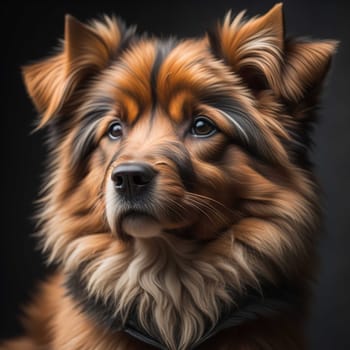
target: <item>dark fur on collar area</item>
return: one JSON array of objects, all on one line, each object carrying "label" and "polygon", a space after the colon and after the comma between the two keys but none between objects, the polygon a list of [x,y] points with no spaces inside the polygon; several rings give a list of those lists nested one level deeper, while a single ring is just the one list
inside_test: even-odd
[{"label": "dark fur on collar area", "polygon": [[[188,350],[197,349],[202,343],[215,336],[222,331],[228,329],[259,319],[268,319],[285,314],[289,314],[292,318],[295,311],[299,312],[304,308],[302,295],[304,291],[298,290],[294,287],[288,286],[275,286],[266,284],[258,291],[251,288],[245,292],[244,296],[236,295],[235,291],[231,291],[233,304],[229,306],[222,304],[220,316],[213,326],[207,319],[208,324],[201,338],[194,343],[188,346]],[[137,299],[131,308],[127,319],[123,319],[120,315],[116,315],[113,311],[117,308],[113,301],[107,302],[94,298],[90,297],[78,274],[78,275],[69,275],[65,284],[69,293],[81,308],[84,313],[88,314],[99,324],[113,332],[117,332],[122,331],[139,340],[154,347],[162,350],[166,350],[167,346],[163,343],[161,335],[157,331],[157,327],[152,327],[156,333],[152,335],[147,332],[138,321],[137,312]],[[147,322],[152,325],[153,320],[150,318]]]}]

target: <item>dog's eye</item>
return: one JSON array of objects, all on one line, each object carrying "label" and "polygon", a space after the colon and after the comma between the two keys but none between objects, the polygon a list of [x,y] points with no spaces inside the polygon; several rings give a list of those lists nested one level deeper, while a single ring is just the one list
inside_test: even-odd
[{"label": "dog's eye", "polygon": [[122,127],[121,123],[117,122],[112,122],[109,127],[108,130],[108,135],[110,139],[115,140],[121,137],[123,133],[122,128]]},{"label": "dog's eye", "polygon": [[217,132],[217,128],[215,124],[208,118],[204,116],[199,116],[195,118],[191,127],[191,134],[197,137],[207,137],[211,136]]}]

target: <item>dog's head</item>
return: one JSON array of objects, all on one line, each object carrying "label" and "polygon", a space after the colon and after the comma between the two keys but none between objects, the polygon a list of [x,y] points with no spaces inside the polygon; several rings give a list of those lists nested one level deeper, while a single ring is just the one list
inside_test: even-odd
[{"label": "dog's head", "polygon": [[[69,273],[79,268],[91,292],[108,299],[115,292],[115,281],[133,260],[137,265],[137,245],[141,241],[151,246],[160,240],[172,241],[169,253],[187,260],[196,268],[184,285],[190,292],[191,277],[206,288],[215,279],[207,307],[197,302],[198,314],[214,309],[216,297],[214,289],[229,282],[213,275],[231,271],[232,284],[236,287],[264,278],[273,280],[281,270],[288,275],[304,269],[317,223],[317,199],[308,163],[309,133],[320,88],[336,46],[333,41],[312,41],[285,39],[281,5],[277,5],[262,17],[245,20],[242,13],[233,19],[228,14],[225,20],[203,38],[190,40],[166,40],[136,35],[133,28],[127,28],[118,20],[109,17],[84,25],[68,15],[63,45],[54,56],[23,68],[26,86],[41,116],[39,127],[48,126],[51,161],[41,215],[44,248],[50,253],[51,259],[62,263]],[[169,268],[172,274],[150,278],[147,283],[161,284],[164,290],[174,283],[170,281],[175,271]],[[162,263],[149,256],[142,268]],[[131,290],[122,300],[140,295]],[[145,281],[143,288],[154,298]],[[177,298],[168,291],[175,305]]]}]

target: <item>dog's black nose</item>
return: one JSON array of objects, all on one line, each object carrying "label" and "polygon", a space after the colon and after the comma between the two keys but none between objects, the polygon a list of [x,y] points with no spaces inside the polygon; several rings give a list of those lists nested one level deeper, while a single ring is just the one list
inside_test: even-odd
[{"label": "dog's black nose", "polygon": [[126,197],[131,198],[136,195],[140,194],[149,188],[151,184],[157,173],[153,168],[153,167],[145,163],[122,163],[113,169],[111,177],[115,185],[116,191]]}]

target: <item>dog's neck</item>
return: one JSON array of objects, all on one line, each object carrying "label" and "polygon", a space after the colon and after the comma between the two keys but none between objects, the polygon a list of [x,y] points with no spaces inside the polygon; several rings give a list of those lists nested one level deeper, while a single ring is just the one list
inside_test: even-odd
[{"label": "dog's neck", "polygon": [[275,312],[290,304],[290,292],[282,293],[274,288],[257,292],[256,288],[246,286],[242,289],[239,277],[242,273],[241,260],[242,256],[234,256],[234,249],[231,257],[215,254],[210,251],[210,244],[206,246],[200,243],[186,241],[172,237],[151,240],[143,239],[135,241],[124,271],[111,282],[115,285],[114,294],[106,300],[90,295],[79,273],[69,275],[67,282],[68,289],[73,296],[85,309],[106,326],[115,330],[122,330],[143,341],[159,348],[170,349],[188,349],[193,348],[223,329],[234,326],[267,313]]}]

